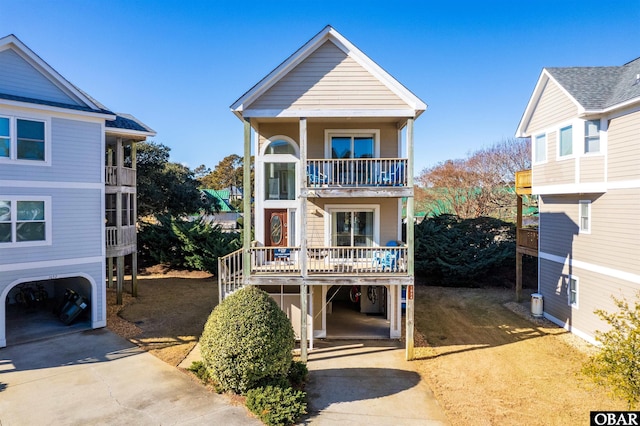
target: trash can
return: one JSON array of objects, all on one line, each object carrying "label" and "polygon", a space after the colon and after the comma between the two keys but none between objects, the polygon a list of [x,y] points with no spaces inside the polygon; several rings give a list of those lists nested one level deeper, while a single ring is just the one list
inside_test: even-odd
[{"label": "trash can", "polygon": [[531,296],[531,312],[534,317],[542,317],[543,315],[543,298],[542,294],[537,293],[533,293]]}]

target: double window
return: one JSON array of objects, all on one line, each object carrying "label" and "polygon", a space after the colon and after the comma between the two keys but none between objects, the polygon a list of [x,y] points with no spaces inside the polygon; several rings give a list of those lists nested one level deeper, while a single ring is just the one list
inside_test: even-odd
[{"label": "double window", "polygon": [[370,247],[378,245],[379,235],[379,205],[324,205],[328,214],[325,218],[325,224],[328,238],[326,242],[332,246],[345,247]]},{"label": "double window", "polygon": [[34,162],[47,162],[47,123],[42,120],[0,116],[0,160],[12,160]]},{"label": "double window", "polygon": [[51,230],[50,227],[50,214],[49,209],[50,197],[38,198],[10,197],[0,196],[0,247],[5,247],[17,245],[23,246],[30,245],[40,245],[50,243]]}]

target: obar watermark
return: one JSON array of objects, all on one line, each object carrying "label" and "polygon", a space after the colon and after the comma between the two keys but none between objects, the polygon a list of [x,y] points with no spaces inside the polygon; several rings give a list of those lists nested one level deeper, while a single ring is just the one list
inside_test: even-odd
[{"label": "obar watermark", "polygon": [[590,411],[590,426],[640,426],[640,411]]}]

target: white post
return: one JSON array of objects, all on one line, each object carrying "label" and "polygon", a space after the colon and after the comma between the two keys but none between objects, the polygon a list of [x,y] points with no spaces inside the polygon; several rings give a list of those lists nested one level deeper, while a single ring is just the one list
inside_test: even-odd
[{"label": "white post", "polygon": [[[300,345],[302,362],[307,362],[308,354],[307,318],[308,306],[307,269],[307,198],[302,198],[300,213],[301,225],[300,258],[300,263],[302,282],[300,287],[301,317]],[[300,166],[299,187],[303,189],[306,185],[307,138],[307,119],[302,117],[299,119],[300,157]]]},{"label": "white post", "polygon": [[[407,199],[406,217],[407,257],[408,264],[407,269],[409,277],[413,282],[414,278],[414,203],[413,189],[414,183],[413,172],[414,130],[414,119],[409,118],[407,122],[407,156],[408,160],[407,175],[407,185],[411,190],[411,194]],[[414,283],[412,282],[407,286],[406,309],[406,360],[414,360]]]}]

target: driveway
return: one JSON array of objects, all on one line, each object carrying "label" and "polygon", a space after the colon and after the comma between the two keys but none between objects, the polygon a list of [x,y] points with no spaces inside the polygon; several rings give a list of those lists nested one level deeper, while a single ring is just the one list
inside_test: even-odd
[{"label": "driveway", "polygon": [[199,425],[203,424],[246,425],[261,425],[259,421],[249,417],[244,406],[232,406],[226,398],[208,391],[188,375],[145,352],[106,329],[100,329],[71,334],[0,349],[0,425],[46,425],[50,424],[81,425],[133,424],[138,425]]},{"label": "driveway", "polygon": [[428,386],[412,368],[412,363],[405,361],[405,351],[400,342],[391,340],[335,341],[315,341],[316,348],[309,352],[308,368],[310,372],[307,388],[309,405],[309,412],[302,424],[319,426],[332,425],[365,425],[369,426],[406,425],[448,425],[449,423],[442,409]]}]

